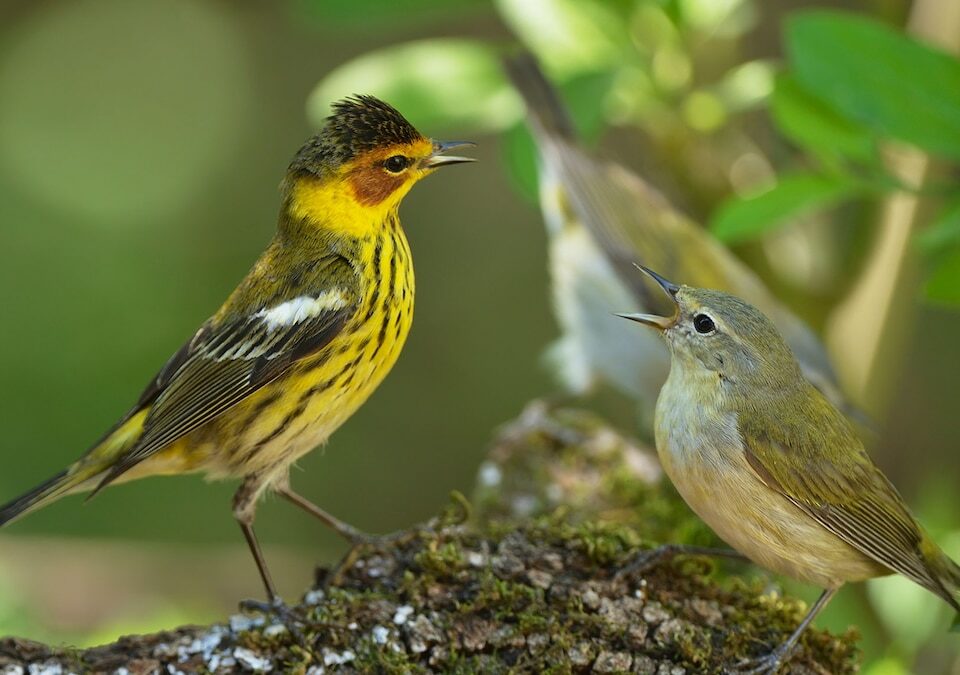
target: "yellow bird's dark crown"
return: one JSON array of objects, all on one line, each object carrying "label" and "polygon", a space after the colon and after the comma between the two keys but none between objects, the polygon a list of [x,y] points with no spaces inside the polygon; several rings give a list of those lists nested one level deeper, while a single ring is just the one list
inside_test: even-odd
[{"label": "yellow bird's dark crown", "polygon": [[304,144],[294,158],[290,166],[291,172],[302,172],[320,174],[326,169],[334,168],[353,159],[369,150],[414,142],[424,137],[393,107],[380,99],[367,95],[356,95],[333,103],[332,112],[321,131]]}]

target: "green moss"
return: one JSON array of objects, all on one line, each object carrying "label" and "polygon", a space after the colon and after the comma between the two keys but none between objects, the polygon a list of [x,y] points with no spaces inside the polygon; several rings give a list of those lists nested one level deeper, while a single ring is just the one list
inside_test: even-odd
[{"label": "green moss", "polygon": [[[718,577],[711,562],[698,558],[681,558],[648,571],[640,578],[621,580],[615,575],[641,547],[667,542],[710,544],[716,541],[667,484],[657,478],[655,466],[637,443],[621,437],[590,414],[568,411],[530,418],[508,429],[489,454],[500,480],[480,488],[475,512],[459,494],[432,524],[379,549],[363,550],[343,568],[318,604],[302,607],[302,644],[290,633],[265,627],[225,634],[218,651],[227,656],[237,645],[271,657],[274,672],[303,672],[328,657],[344,660],[342,668],[356,672],[413,673],[559,673],[588,672],[600,654],[617,654],[652,667],[675,665],[697,673],[714,673],[772,650],[794,630],[805,609],[799,601],[768,593],[760,582]],[[856,633],[839,636],[810,629],[792,662],[835,675],[856,672]],[[143,645],[144,655],[177,666],[176,649]],[[185,629],[182,636],[163,639],[191,645],[196,635]],[[92,651],[75,656],[88,668]]]},{"label": "green moss", "polygon": [[572,548],[582,550],[593,563],[600,565],[608,565],[622,560],[640,545],[641,538],[635,530],[622,524],[599,521],[586,521],[575,526],[561,527],[557,534],[568,542]]},{"label": "green moss", "polygon": [[454,541],[439,544],[436,539],[428,540],[427,546],[415,556],[414,561],[423,573],[438,577],[452,577],[462,568],[464,563],[463,556],[458,543]]},{"label": "green moss", "polygon": [[[386,615],[404,603],[415,603],[414,614],[438,614],[445,617],[433,627],[452,639],[449,647],[434,651],[432,646],[420,656],[366,640],[356,662],[357,668],[379,663],[385,672],[477,672],[508,672],[569,672],[570,650],[587,643],[599,649],[633,652],[637,649],[625,635],[625,620],[643,622],[642,608],[657,606],[664,615],[652,617],[642,653],[699,672],[714,672],[742,657],[771,649],[795,627],[802,609],[799,603],[762,594],[758,583],[734,582],[718,585],[709,581],[712,565],[694,558],[654,570],[645,580],[645,599],[629,606],[630,592],[611,577],[642,539],[635,530],[620,523],[589,521],[571,524],[562,510],[519,526],[493,525],[482,539],[474,531],[454,528],[424,534],[399,557],[411,561],[411,567],[378,582],[376,593],[363,588],[358,578],[348,575],[346,587],[328,597],[338,609],[317,615],[358,623],[363,631],[372,628],[367,612],[374,599],[389,606]],[[830,672],[850,672],[855,653],[849,639],[812,633],[801,660],[815,654],[820,665],[827,654]],[[699,603],[715,607],[721,622],[712,626],[697,609]],[[331,647],[342,646],[332,632],[322,632]],[[617,612],[641,611],[641,619],[628,613],[617,617]],[[341,593],[355,594],[355,601],[347,603]],[[468,564],[468,557],[483,559],[480,565]],[[595,597],[584,596],[585,584]]]}]

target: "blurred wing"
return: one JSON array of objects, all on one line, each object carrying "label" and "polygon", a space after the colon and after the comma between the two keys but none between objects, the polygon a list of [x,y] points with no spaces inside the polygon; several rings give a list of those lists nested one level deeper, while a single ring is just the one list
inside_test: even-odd
[{"label": "blurred wing", "polygon": [[868,425],[868,418],[852,406],[842,394],[826,351],[811,330],[772,296],[755,273],[640,177],[620,164],[592,157],[577,139],[567,108],[530,53],[521,53],[506,60],[503,66],[526,104],[531,130],[536,139],[545,173],[562,186],[560,192],[574,218],[586,228],[602,250],[622,284],[632,293],[639,310],[670,315],[674,309],[663,294],[654,290],[633,265],[639,262],[677,283],[728,291],[747,300],[773,319],[795,353],[807,377],[846,413]]},{"label": "blurred wing", "polygon": [[144,392],[135,410],[153,402],[144,424],[144,431],[136,445],[114,465],[98,487],[97,491],[135,465],[226,411],[284,373],[292,364],[320,350],[337,335],[357,309],[358,296],[353,271],[346,260],[337,256],[322,261],[317,267],[317,277],[335,280],[338,285],[300,289],[294,297],[272,299],[250,314],[224,320],[216,325],[211,320],[170,360]]},{"label": "blurred wing", "polygon": [[[924,536],[896,489],[873,463],[850,427],[822,396],[815,395],[811,410],[795,410],[792,415],[808,420],[819,420],[823,423],[804,431],[785,425],[763,430],[753,428],[741,418],[740,425],[747,461],[764,483],[784,496],[841,539],[871,558],[952,602],[952,597],[929,567],[922,550]],[[824,447],[843,449],[841,456],[827,459]]]},{"label": "blurred wing", "polygon": [[561,141],[552,144],[549,151],[568,196],[571,208],[602,249],[623,283],[631,290],[644,307],[668,312],[672,310],[666,298],[654,291],[637,272],[635,263],[639,262],[659,271],[668,278],[703,287],[729,286],[727,276],[717,263],[716,256],[699,256],[704,244],[702,234],[656,190],[626,169],[614,163],[595,160],[568,143]]},{"label": "blurred wing", "polygon": [[545,168],[561,185],[569,208],[602,248],[621,281],[634,295],[645,311],[671,310],[662,294],[652,292],[634,266],[637,261],[651,267],[668,278],[703,287],[723,287],[723,271],[713,256],[702,256],[704,260],[691,260],[703,247],[702,241],[688,247],[688,235],[703,240],[702,234],[657,191],[633,173],[614,163],[596,159],[582,149],[568,111],[555,88],[545,76],[534,56],[524,52],[507,58],[504,63],[505,70],[524,100],[530,122]]}]

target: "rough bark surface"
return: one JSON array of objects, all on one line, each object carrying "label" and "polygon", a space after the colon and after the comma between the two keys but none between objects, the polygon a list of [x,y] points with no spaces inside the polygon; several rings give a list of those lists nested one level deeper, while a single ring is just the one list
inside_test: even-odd
[{"label": "rough bark surface", "polygon": [[[713,544],[711,537],[659,479],[659,469],[649,453],[587,413],[550,410],[534,404],[500,434],[480,472],[473,506],[461,497],[432,522],[382,546],[355,550],[333,570],[318,570],[316,586],[297,604],[294,632],[274,616],[239,614],[218,625],[186,627],[153,635],[125,637],[112,644],[87,650],[59,649],[16,638],[0,639],[0,674],[257,672],[340,673],[370,672],[505,673],[646,673],[658,675],[735,672],[740,662],[766,653],[785,638],[804,614],[803,603],[771,593],[760,581],[750,584],[717,575],[711,562],[698,558],[677,559],[638,574],[616,576],[638,548],[666,540]],[[784,673],[856,673],[855,637],[810,630]]]}]

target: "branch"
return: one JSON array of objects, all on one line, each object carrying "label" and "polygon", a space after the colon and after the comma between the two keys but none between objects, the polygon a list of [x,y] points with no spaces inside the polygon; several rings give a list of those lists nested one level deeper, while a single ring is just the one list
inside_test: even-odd
[{"label": "branch", "polygon": [[[642,576],[620,580],[614,576],[639,545],[672,537],[707,544],[710,536],[659,479],[659,470],[650,453],[586,413],[531,407],[501,434],[480,471],[475,513],[468,517],[466,500],[457,500],[431,524],[410,531],[379,550],[357,549],[332,570],[318,570],[316,583],[297,607],[303,619],[300,640],[280,624],[259,616],[237,615],[220,624],[124,638],[110,645],[82,651],[52,647],[12,638],[0,641],[0,673],[53,672],[161,672],[462,672],[617,672],[664,673],[717,672],[747,657],[762,655],[781,642],[803,617],[803,603],[764,592],[760,584],[714,580],[710,562],[692,558],[661,566]],[[794,673],[855,673],[855,638],[810,630],[791,666]]]}]

